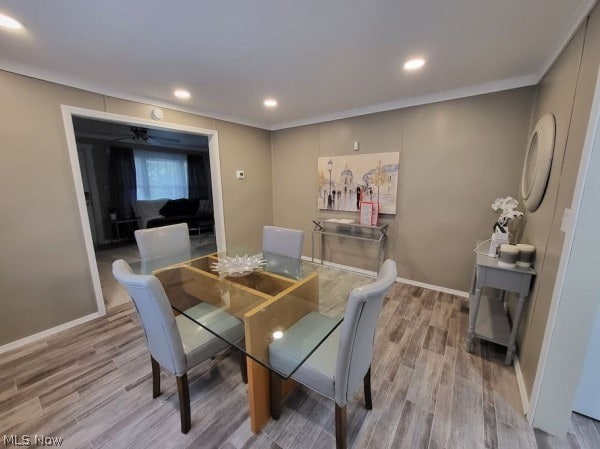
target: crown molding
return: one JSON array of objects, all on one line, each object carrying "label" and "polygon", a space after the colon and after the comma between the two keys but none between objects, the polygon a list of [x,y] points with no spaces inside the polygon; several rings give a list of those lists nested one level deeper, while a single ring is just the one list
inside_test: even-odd
[{"label": "crown molding", "polygon": [[437,93],[390,102],[323,115],[293,121],[285,122],[273,125],[270,129],[272,131],[295,127],[308,125],[336,120],[415,106],[468,97],[528,86],[537,84],[537,77],[534,73],[528,75],[522,76],[465,87]]},{"label": "crown molding", "polygon": [[2,60],[0,60],[0,70],[2,70],[37,79],[91,92],[101,95],[135,102],[192,114],[214,119],[231,122],[261,129],[270,130],[270,126],[264,123],[256,122],[233,116],[203,111],[173,103],[163,101],[146,97],[132,95],[125,92],[110,89],[91,83],[81,82],[80,80],[61,75],[41,71]]}]

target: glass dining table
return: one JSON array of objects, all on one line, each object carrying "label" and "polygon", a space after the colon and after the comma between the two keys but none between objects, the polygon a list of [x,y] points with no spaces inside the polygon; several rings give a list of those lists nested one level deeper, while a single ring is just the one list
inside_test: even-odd
[{"label": "glass dining table", "polygon": [[[153,274],[159,279],[176,314],[181,314],[246,355],[251,429],[257,433],[270,418],[270,372],[274,372],[284,379],[289,379],[302,364],[342,322],[349,294],[353,288],[373,281],[372,277],[332,267],[252,249],[239,245],[227,244],[226,249],[207,253],[206,248],[194,247],[188,252],[160,258],[141,260],[130,265],[137,274]],[[308,314],[322,314],[328,319],[319,319],[319,325],[299,341],[294,341],[295,357],[283,366],[273,366],[269,360],[269,345],[276,341],[285,342],[287,330]],[[245,339],[238,343],[228,336],[226,322],[232,315],[244,323]],[[288,380],[283,384],[283,395],[294,389],[294,381]],[[205,314],[204,303],[210,304],[215,313]]]}]

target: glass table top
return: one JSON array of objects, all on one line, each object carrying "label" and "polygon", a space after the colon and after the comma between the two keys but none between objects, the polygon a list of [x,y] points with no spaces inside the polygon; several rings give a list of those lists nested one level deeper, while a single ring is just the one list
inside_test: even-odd
[{"label": "glass table top", "polygon": [[[276,372],[284,378],[289,378],[297,369],[342,322],[349,294],[353,288],[373,282],[371,277],[328,266],[319,265],[310,262],[228,244],[227,250],[208,253],[206,248],[197,247],[186,253],[135,262],[131,266],[134,272],[140,274],[154,274],[162,284],[176,315],[182,315],[244,353],[253,360]],[[269,346],[274,342],[274,346],[286,345],[293,348],[293,357],[283,365],[272,366],[269,356]],[[247,263],[251,257],[260,263],[256,269],[242,268],[243,273],[230,274],[217,271],[234,262]],[[243,323],[245,339],[237,342],[230,337],[232,323]],[[303,326],[304,332],[297,330]]]}]

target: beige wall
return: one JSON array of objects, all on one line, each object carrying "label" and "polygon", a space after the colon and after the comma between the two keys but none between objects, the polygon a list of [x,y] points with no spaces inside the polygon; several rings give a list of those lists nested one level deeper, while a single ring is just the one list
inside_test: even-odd
[{"label": "beige wall", "polygon": [[[219,143],[221,154],[221,168],[224,204],[224,219],[228,241],[240,244],[252,248],[260,248],[262,244],[262,229],[264,225],[271,224],[273,220],[270,138],[270,132],[218,120],[215,127],[219,133]],[[235,175],[235,170],[245,170],[245,180],[236,180]]]},{"label": "beige wall", "polygon": [[564,238],[560,228],[564,209],[570,207],[572,199],[588,121],[600,60],[600,8],[596,7],[587,22],[581,27],[542,81],[535,101],[533,126],[541,116],[547,113],[554,113],[556,120],[556,140],[550,178],[544,198],[538,210],[527,214],[522,240],[529,242],[536,246],[537,251],[535,267],[538,273],[530,299],[527,314],[520,340],[520,361],[527,390],[531,393],[539,359]]},{"label": "beige wall", "polygon": [[0,208],[2,215],[0,279],[0,296],[2,304],[0,316],[0,345],[86,315],[96,310],[77,206],[60,107],[61,103],[93,109],[103,109],[103,100],[101,96],[0,71],[0,95],[2,107],[0,114],[0,134],[2,138],[2,150],[0,154]]},{"label": "beige wall", "polygon": [[[0,207],[2,211],[0,279],[0,346],[86,315],[97,311],[86,255],[60,108],[62,104],[144,118],[148,118],[152,106],[104,96],[6,72],[0,70],[0,134],[2,138],[2,150],[0,154]],[[272,222],[272,207],[270,165],[270,132],[172,110],[164,109],[166,122],[218,130],[221,156],[223,196],[227,239],[253,246],[260,246],[259,230],[249,230]],[[253,175],[243,182],[235,181],[232,169],[243,168]],[[249,193],[252,198],[242,207],[242,201]],[[239,161],[243,161],[244,167],[236,166]]]},{"label": "beige wall", "polygon": [[[467,291],[473,262],[473,250],[475,239],[488,239],[496,217],[489,206],[497,196],[516,196],[530,120],[534,87],[513,90],[352,118],[274,132],[272,138],[274,224],[306,230],[307,234],[303,254],[310,255],[311,218],[328,215],[326,211],[319,212],[316,205],[317,158],[321,156],[353,154],[352,141],[360,140],[360,154],[400,151],[399,186],[396,215],[384,216],[383,221],[390,225],[388,255],[396,260],[400,277],[463,291]],[[339,246],[331,249],[330,254],[334,261],[373,270],[372,258],[375,254],[365,246],[337,242]],[[356,214],[337,212],[335,216],[347,216],[356,218]]]}]

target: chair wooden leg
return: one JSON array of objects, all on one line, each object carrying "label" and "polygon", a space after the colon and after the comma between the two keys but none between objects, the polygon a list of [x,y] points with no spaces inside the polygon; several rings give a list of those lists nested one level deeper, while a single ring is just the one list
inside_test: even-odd
[{"label": "chair wooden leg", "polygon": [[364,378],[364,391],[365,403],[365,407],[367,410],[371,410],[372,408],[371,382],[371,369],[369,366],[369,369],[366,374]]},{"label": "chair wooden leg", "polygon": [[191,426],[190,399],[188,377],[187,379],[187,373],[180,376],[176,376],[178,389],[180,406],[181,424],[181,432],[185,434],[190,430]]},{"label": "chair wooden leg", "polygon": [[275,420],[279,419],[281,412],[281,403],[282,381],[281,377],[273,371],[270,371],[270,399],[271,417]]},{"label": "chair wooden leg", "polygon": [[157,398],[161,394],[160,387],[160,366],[158,362],[152,357],[151,358],[152,371],[153,387],[153,398]]},{"label": "chair wooden leg", "polygon": [[346,406],[339,406],[336,402],[335,407],[335,419],[336,441],[336,449],[347,449],[347,429],[346,410]]},{"label": "chair wooden leg", "polygon": [[242,380],[246,385],[248,382],[247,367],[247,363],[246,356],[243,351],[238,350],[238,353]]}]

